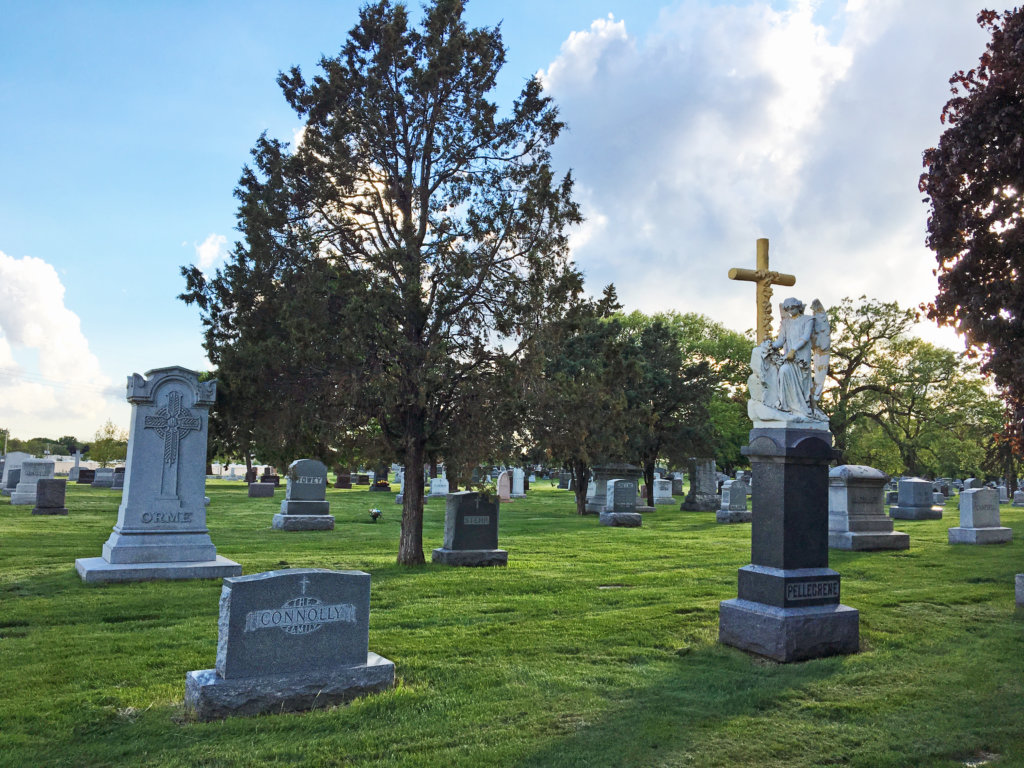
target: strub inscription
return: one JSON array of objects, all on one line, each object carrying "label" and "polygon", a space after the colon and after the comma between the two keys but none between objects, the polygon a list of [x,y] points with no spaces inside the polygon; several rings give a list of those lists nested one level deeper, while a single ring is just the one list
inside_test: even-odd
[{"label": "strub inscription", "polygon": [[787,583],[786,588],[786,601],[793,601],[823,598],[839,598],[840,586],[838,581],[831,580],[829,581]]},{"label": "strub inscription", "polygon": [[490,516],[484,515],[466,515],[463,519],[464,524],[469,525],[489,525],[491,521]]}]

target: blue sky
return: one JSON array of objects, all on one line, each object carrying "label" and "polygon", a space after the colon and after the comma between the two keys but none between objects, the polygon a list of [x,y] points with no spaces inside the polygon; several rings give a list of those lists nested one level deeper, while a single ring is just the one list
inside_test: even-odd
[{"label": "blue sky", "polygon": [[[923,245],[926,211],[915,188],[922,150],[936,142],[951,72],[975,64],[986,39],[973,20],[982,4],[964,0],[778,0],[774,2],[583,0],[498,2],[474,0],[466,14],[473,25],[501,24],[509,55],[495,99],[507,106],[527,78],[539,71],[571,128],[556,148],[556,162],[573,169],[588,222],[573,236],[574,254],[593,292],[614,281],[628,309],[701,311],[739,330],[753,326],[752,289],[725,280],[727,267],[752,265],[756,237],[771,237],[773,267],[799,275],[795,295],[829,302],[860,293],[913,305],[933,295],[932,257]],[[167,365],[205,366],[198,312],[175,298],[184,287],[178,267],[205,259],[214,265],[235,238],[233,188],[260,132],[288,140],[299,126],[274,84],[277,73],[295,63],[311,74],[321,54],[335,54],[357,17],[357,2],[3,2],[0,40],[0,424],[19,436],[74,434],[87,440],[107,418],[127,427],[124,376]],[[922,327],[922,336],[954,344],[955,337]]]}]

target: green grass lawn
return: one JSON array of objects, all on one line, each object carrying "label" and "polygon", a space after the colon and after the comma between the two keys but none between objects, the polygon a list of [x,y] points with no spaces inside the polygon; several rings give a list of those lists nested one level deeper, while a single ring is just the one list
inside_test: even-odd
[{"label": "green grass lawn", "polygon": [[[1024,571],[1024,509],[1002,506],[1003,523],[1016,529],[1012,545],[949,546],[945,530],[958,522],[954,499],[942,521],[896,521],[912,538],[909,552],[831,553],[831,565],[842,574],[842,602],[860,610],[861,653],[783,666],[717,644],[718,602],[736,596],[736,569],[748,563],[750,525],[716,525],[714,515],[660,507],[637,529],[602,528],[595,517],[576,517],[571,493],[534,483],[528,499],[501,506],[500,545],[509,551],[508,568],[396,567],[400,511],[393,494],[328,490],[337,528],[331,532],[279,532],[269,527],[282,499],[248,499],[243,484],[210,480],[208,523],[219,553],[242,564],[244,574],[289,567],[360,569],[372,574],[369,648],[396,663],[397,689],[326,711],[191,723],[182,709],[186,671],[214,667],[220,581],[85,585],[74,572],[74,558],[98,556],[115,520],[120,492],[69,485],[66,518],[31,516],[31,507],[0,504],[0,766],[280,766],[284,765],[405,766],[954,766],[991,761],[1000,768],[1024,765],[1024,619],[1014,605],[1013,574]],[[425,553],[442,542],[444,502],[429,501],[424,528]],[[381,522],[370,523],[370,507],[384,510]]]}]

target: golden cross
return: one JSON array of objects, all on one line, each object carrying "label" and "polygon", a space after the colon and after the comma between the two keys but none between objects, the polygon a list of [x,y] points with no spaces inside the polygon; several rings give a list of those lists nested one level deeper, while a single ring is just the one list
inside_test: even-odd
[{"label": "golden cross", "polygon": [[754,282],[756,286],[757,320],[757,342],[759,343],[770,337],[772,332],[771,311],[772,285],[793,286],[796,280],[795,276],[769,271],[769,242],[767,238],[759,238],[756,244],[756,270],[737,268],[730,269],[728,273],[729,279]]}]

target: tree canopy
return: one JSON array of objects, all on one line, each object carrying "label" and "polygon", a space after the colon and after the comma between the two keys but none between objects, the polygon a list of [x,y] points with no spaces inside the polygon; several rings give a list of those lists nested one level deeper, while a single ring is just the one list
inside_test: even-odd
[{"label": "tree canopy", "polygon": [[[488,97],[506,55],[498,28],[466,28],[460,0],[437,0],[425,7],[421,26],[412,26],[405,6],[384,0],[364,6],[339,55],[320,59],[321,72],[308,81],[296,67],[277,78],[286,99],[305,124],[296,148],[262,135],[236,191],[242,241],[236,244],[228,264],[211,279],[195,267],[183,268],[188,288],[181,298],[199,305],[205,326],[205,345],[212,362],[231,377],[235,391],[271,402],[275,413],[260,417],[264,424],[291,410],[277,434],[306,436],[289,444],[292,451],[314,440],[342,453],[352,446],[379,445],[414,473],[427,456],[454,446],[460,422],[480,401],[476,395],[496,388],[528,338],[578,296],[583,280],[568,260],[567,227],[580,221],[569,175],[558,179],[550,166],[550,147],[563,128],[554,105],[533,77],[505,114]],[[406,486],[398,561],[408,565],[422,562],[423,489],[418,482]]]}]

